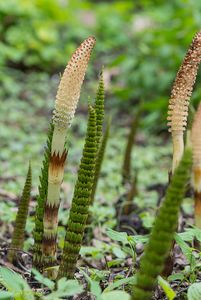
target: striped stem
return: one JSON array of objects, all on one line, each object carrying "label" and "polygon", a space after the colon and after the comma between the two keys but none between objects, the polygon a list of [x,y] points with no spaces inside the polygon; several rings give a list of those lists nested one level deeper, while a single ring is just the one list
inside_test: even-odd
[{"label": "striped stem", "polygon": [[91,200],[91,204],[93,204],[97,187],[98,183],[99,175],[100,177],[101,168],[105,153],[105,151],[107,144],[109,136],[110,129],[110,125],[111,121],[109,120],[108,120],[106,129],[104,134],[102,138],[101,144],[100,144],[96,159],[95,172],[94,176],[94,180],[92,189]]},{"label": "striped stem", "polygon": [[99,176],[101,164],[99,157],[99,151],[101,151],[102,144],[103,132],[104,109],[104,101],[105,103],[104,90],[103,72],[103,68],[100,75],[98,90],[97,88],[97,93],[95,101],[96,120],[97,134],[97,154],[95,171],[95,175],[92,189],[91,204],[93,204]]},{"label": "striped stem", "polygon": [[99,147],[102,136],[103,127],[104,113],[104,104],[105,100],[104,91],[103,71],[103,69],[100,74],[99,85],[97,91],[95,102],[96,119],[97,133],[97,150]]},{"label": "striped stem", "polygon": [[137,274],[136,283],[133,289],[132,300],[151,300],[152,292],[156,285],[157,281],[157,276],[161,273],[170,250],[171,249],[175,231],[177,226],[179,210],[183,199],[186,187],[186,184],[190,176],[191,165],[192,163],[191,152],[188,148],[184,153],[184,155],[179,165],[176,169],[174,174],[172,177],[171,182],[167,190],[166,195],[155,221],[150,237],[143,256],[140,263],[140,269]]},{"label": "striped stem", "polygon": [[96,156],[97,150],[96,145],[97,147],[96,115],[95,110],[89,105],[89,114],[87,131],[83,153],[78,173],[78,176],[76,184],[68,221],[63,252],[58,275],[58,278],[67,277],[68,279],[73,278],[75,271],[80,249],[82,244],[82,241],[86,223],[88,217],[91,194],[94,177],[94,173]]},{"label": "striped stem", "polygon": [[64,165],[66,160],[67,154],[66,150],[62,153],[61,158],[59,154],[56,155],[55,153],[50,157],[48,173],[48,185],[47,200],[45,203],[44,218],[43,222],[44,222],[43,248],[43,253],[45,261],[44,262],[46,267],[49,266],[54,265],[56,260],[55,253],[56,255],[56,241],[57,235],[58,217],[58,213],[60,201],[60,187],[63,180],[64,170]]},{"label": "striped stem", "polygon": [[[90,36],[76,50],[69,61],[60,82],[56,97],[55,108],[53,116],[53,123],[54,127],[51,148],[51,154],[48,172],[48,181],[47,198],[45,204],[44,220],[43,249],[44,258],[46,267],[51,266],[55,263],[56,257],[56,245],[58,221],[58,211],[60,203],[60,189],[64,174],[64,168],[67,152],[65,146],[67,130],[71,125],[79,99],[81,87],[83,82],[90,56],[95,43],[95,38]],[[50,272],[48,276],[51,276]]]},{"label": "striped stem", "polygon": [[[25,228],[28,215],[29,204],[30,200],[31,186],[32,178],[31,169],[31,165],[29,164],[28,172],[27,174],[25,183],[21,199],[19,204],[18,211],[16,217],[13,235],[12,234],[12,239],[10,247],[16,249],[23,250],[25,232]],[[11,263],[15,260],[16,256],[16,250],[15,250],[10,249],[8,253],[8,259]]]},{"label": "striped stem", "polygon": [[51,147],[53,131],[53,126],[54,125],[50,124],[47,141],[44,154],[44,158],[42,163],[41,174],[39,178],[40,182],[39,189],[38,187],[39,193],[37,197],[37,203],[35,219],[35,226],[33,234],[34,239],[33,254],[33,266],[37,268],[42,270],[43,264],[42,244],[43,236],[43,227],[44,207],[47,196],[48,178],[48,173],[49,163],[51,151]]}]

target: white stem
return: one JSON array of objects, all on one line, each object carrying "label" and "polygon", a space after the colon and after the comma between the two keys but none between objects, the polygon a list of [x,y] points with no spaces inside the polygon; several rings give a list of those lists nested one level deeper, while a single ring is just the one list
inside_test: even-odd
[{"label": "white stem", "polygon": [[172,175],[179,164],[183,155],[184,149],[183,132],[181,131],[172,131],[173,149],[173,154],[172,171]]},{"label": "white stem", "polygon": [[67,129],[66,128],[62,128],[55,125],[52,139],[52,148],[51,153],[53,156],[53,153],[57,154],[59,153],[60,158],[62,154],[63,154],[65,142],[66,134]]}]

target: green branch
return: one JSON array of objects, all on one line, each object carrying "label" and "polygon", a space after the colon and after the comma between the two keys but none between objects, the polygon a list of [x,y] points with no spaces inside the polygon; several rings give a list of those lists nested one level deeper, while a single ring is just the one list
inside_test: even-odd
[{"label": "green branch", "polygon": [[150,300],[151,298],[152,292],[156,285],[157,281],[157,277],[163,269],[164,264],[167,257],[171,248],[174,235],[177,226],[179,210],[183,199],[187,182],[190,176],[190,172],[192,163],[192,157],[191,152],[188,148],[185,152],[180,164],[176,169],[166,193],[166,196],[156,218],[155,223],[152,229],[151,235],[147,246],[146,247],[145,252],[141,260],[139,272],[137,274],[136,283],[133,290],[132,300]]},{"label": "green branch", "polygon": [[35,219],[35,227],[33,235],[34,239],[34,245],[33,250],[34,254],[33,259],[33,264],[35,267],[42,268],[42,250],[43,228],[44,207],[47,196],[48,178],[48,172],[49,162],[51,151],[51,147],[53,131],[53,126],[54,125],[50,124],[47,141],[44,154],[44,158],[42,163],[41,174],[39,178],[40,182],[39,188],[39,193],[37,197],[37,203]]},{"label": "green branch", "polygon": [[[12,239],[10,247],[18,249],[23,250],[24,240],[26,221],[27,221],[29,205],[30,200],[31,186],[32,179],[31,170],[31,166],[29,163],[29,167],[22,195],[19,205],[18,210],[16,217],[13,235],[12,234]],[[8,260],[12,263],[15,259],[16,251],[11,249],[8,253]]]},{"label": "green branch", "polygon": [[97,150],[96,145],[97,145],[96,141],[96,114],[94,109],[89,105],[89,114],[87,131],[83,153],[78,173],[78,176],[76,184],[68,221],[64,247],[58,277],[59,278],[66,276],[68,279],[73,278],[76,267],[76,264],[79,256],[79,252],[82,244],[82,240],[84,232],[86,222],[88,217],[88,213],[91,197],[92,186],[94,178],[95,161],[96,157]]},{"label": "green branch", "polygon": [[98,87],[95,102],[96,121],[97,131],[97,150],[99,147],[102,136],[103,125],[104,115],[104,104],[105,100],[104,91],[103,71],[103,69],[100,74],[99,84]]},{"label": "green branch", "polygon": [[100,175],[101,168],[104,157],[105,151],[107,145],[108,137],[109,139],[110,125],[110,120],[108,120],[107,126],[99,148],[96,159],[95,172],[94,176],[94,180],[92,190],[91,200],[91,204],[93,204],[96,191],[99,177]]}]

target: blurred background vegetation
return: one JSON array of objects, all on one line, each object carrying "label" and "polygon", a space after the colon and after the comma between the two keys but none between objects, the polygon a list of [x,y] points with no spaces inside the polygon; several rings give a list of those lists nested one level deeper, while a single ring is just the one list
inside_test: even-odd
[{"label": "blurred background vegetation", "polygon": [[[33,161],[34,170],[38,175],[41,164],[44,143],[48,124],[54,104],[54,99],[60,75],[75,48],[89,35],[95,35],[97,43],[90,63],[81,97],[81,104],[78,109],[79,118],[75,119],[73,126],[73,134],[71,140],[72,149],[69,153],[69,159],[71,171],[67,176],[74,178],[75,170],[73,164],[78,161],[83,141],[77,138],[84,135],[86,126],[85,115],[87,108],[88,95],[94,99],[100,67],[104,64],[104,70],[106,93],[106,112],[113,116],[113,126],[115,130],[112,134],[111,144],[113,148],[109,148],[108,155],[109,159],[105,165],[105,172],[113,176],[106,184],[102,184],[102,188],[117,187],[121,177],[118,172],[114,172],[121,164],[115,162],[122,159],[122,150],[127,126],[137,110],[139,104],[143,103],[143,113],[140,126],[148,138],[154,151],[146,151],[142,158],[143,149],[137,150],[134,155],[139,155],[144,161],[142,165],[149,169],[154,179],[158,175],[152,167],[158,159],[158,148],[154,147],[150,133],[157,134],[166,132],[166,110],[173,80],[187,48],[195,32],[199,30],[201,22],[201,1],[187,0],[159,1],[144,0],[136,1],[45,0],[14,0],[4,1],[0,0],[0,95],[1,105],[0,114],[1,122],[0,139],[1,147],[0,158],[2,162],[1,171],[4,177],[16,176],[17,180],[5,181],[7,190],[16,191],[16,185],[21,184],[21,177],[25,176],[29,158]],[[197,85],[192,97],[195,104],[200,100],[201,85]],[[167,163],[159,175],[160,180],[166,181]],[[161,155],[167,155],[166,150],[161,148]],[[135,164],[140,168],[142,163],[140,159]],[[146,182],[146,174],[141,175]],[[156,141],[155,146],[163,142]],[[111,156],[116,159],[112,163]],[[170,146],[167,151],[170,155]]]}]

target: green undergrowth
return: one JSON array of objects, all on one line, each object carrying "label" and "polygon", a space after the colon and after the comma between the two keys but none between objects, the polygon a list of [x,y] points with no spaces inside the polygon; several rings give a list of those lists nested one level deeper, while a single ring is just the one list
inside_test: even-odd
[{"label": "green undergrowth", "polygon": [[[31,159],[32,163],[33,177],[33,188],[32,192],[33,198],[37,196],[37,191],[39,171],[42,164],[42,156],[46,141],[46,136],[48,129],[48,125],[44,121],[43,111],[47,108],[50,113],[50,103],[44,102],[44,107],[42,107],[41,115],[37,113],[39,104],[35,102],[30,110],[30,103],[25,102],[19,102],[18,111],[15,115],[14,111],[18,108],[15,101],[9,100],[10,109],[8,115],[5,115],[5,109],[1,110],[0,115],[2,122],[3,129],[0,133],[0,139],[3,144],[1,148],[0,158],[2,167],[0,171],[2,177],[6,179],[1,182],[1,188],[12,193],[14,197],[19,197],[26,172],[26,166],[23,162]],[[135,200],[140,207],[149,206],[150,212],[154,214],[154,208],[156,204],[158,196],[156,191],[147,191],[147,187],[151,184],[158,183],[165,184],[167,181],[167,170],[170,164],[170,159],[171,147],[169,143],[164,148],[162,138],[158,137],[150,136],[145,132],[138,137],[142,140],[142,144],[137,144],[132,154],[132,171],[138,170],[138,181],[139,193]],[[123,159],[124,150],[121,145],[125,143],[128,128],[118,128],[117,132],[111,125],[111,133],[104,159],[100,178],[97,190],[96,197],[99,201],[95,202],[95,215],[94,219],[96,220],[96,210],[101,223],[106,218],[109,210],[111,215],[115,214],[113,205],[119,196],[125,192],[125,188],[121,184],[121,163]],[[68,162],[63,183],[62,196],[63,201],[61,206],[69,207],[69,203],[66,203],[66,198],[71,199],[75,182],[77,170],[81,156],[86,128],[86,117],[82,113],[76,116],[72,126],[69,140],[70,148],[68,155]],[[9,208],[14,203],[5,204],[3,201],[0,206],[4,212],[3,219],[11,217],[15,214],[15,209],[10,210]],[[66,223],[66,216],[68,213],[61,208],[61,221]],[[19,130],[14,131],[17,122]],[[31,125],[26,126],[29,120]],[[23,150],[23,156],[19,155]],[[159,164],[156,167],[156,160]],[[14,138],[12,133],[15,132]],[[12,179],[6,180],[7,177]],[[5,198],[0,196],[4,201]],[[157,170],[160,169],[160,174]]]},{"label": "green undergrowth", "polygon": [[[138,254],[137,249],[146,243],[148,236],[136,235],[128,235],[124,232],[120,233],[114,230],[117,222],[115,215],[115,204],[121,195],[125,193],[125,188],[121,186],[121,174],[120,169],[123,158],[125,141],[128,131],[125,127],[114,128],[113,124],[111,131],[97,191],[95,205],[90,209],[93,217],[91,226],[93,230],[93,237],[88,244],[84,244],[81,249],[81,258],[90,263],[89,272],[91,280],[95,280],[95,285],[104,281],[104,289],[110,288],[107,281],[110,275],[115,273],[112,283],[122,290],[121,280],[124,280],[130,269],[133,262],[134,273]],[[9,134],[1,133],[1,143],[4,142],[1,153],[2,169],[1,178],[13,176],[11,180],[2,181],[1,186],[5,191],[13,192],[13,196],[20,197],[27,166],[23,161],[32,159],[33,179],[33,187],[38,186],[38,177],[41,164],[43,149],[46,141],[47,125],[43,120],[43,112],[46,108],[50,113],[50,103],[44,101],[44,108],[36,101],[30,110],[30,102],[19,102],[20,109],[15,116],[14,111],[17,107],[15,100],[9,100],[10,107],[9,116],[13,116],[9,122],[4,110],[0,114],[1,119],[5,122],[4,128]],[[167,183],[167,171],[170,165],[171,155],[171,146],[169,142],[165,143],[162,136],[151,136],[140,128],[136,144],[132,156],[132,172],[138,170],[138,194],[135,198],[135,202],[138,206],[138,211],[144,226],[149,230],[155,216],[158,195],[156,190],[149,190],[150,185]],[[86,116],[78,112],[71,129],[67,169],[62,188],[62,205],[59,216],[61,225],[66,225],[68,216],[70,203],[65,199],[72,199],[73,189],[84,143],[84,138],[86,130]],[[192,228],[188,228],[185,232],[175,237],[177,243],[182,249],[186,262],[182,269],[173,273],[168,280],[172,284],[176,279],[179,285],[186,284],[190,285],[195,282],[199,272],[200,260],[199,253],[194,250],[193,245],[194,238],[200,239],[201,233]],[[1,236],[5,235],[9,227],[9,223],[14,220],[16,213],[16,202],[1,196],[0,211],[0,218],[3,222]],[[186,213],[192,212],[192,201],[186,198],[182,207]],[[34,222],[34,216],[27,221],[26,231],[29,237],[32,233]],[[65,233],[61,226],[59,226],[59,248],[63,247],[63,241]],[[27,238],[25,244],[24,250],[29,250],[33,242],[32,238]],[[37,194],[37,189],[33,188],[32,193],[31,211],[34,204],[33,200]],[[129,280],[123,285],[126,291],[132,289]],[[16,136],[11,140],[11,132],[15,132]],[[19,131],[14,130],[17,122]],[[37,114],[39,106],[42,112]],[[27,126],[29,118],[32,124]],[[23,150],[24,156],[19,155]],[[118,272],[119,267],[124,271]],[[102,229],[100,234],[100,225]],[[105,257],[107,261],[106,267]]]}]

